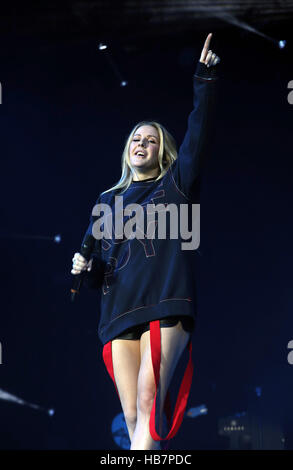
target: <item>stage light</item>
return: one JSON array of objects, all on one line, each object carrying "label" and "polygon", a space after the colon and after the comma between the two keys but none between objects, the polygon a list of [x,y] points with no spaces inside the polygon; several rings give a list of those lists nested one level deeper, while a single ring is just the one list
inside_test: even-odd
[{"label": "stage light", "polygon": [[190,408],[187,412],[186,415],[189,417],[194,418],[198,416],[203,415],[208,413],[208,409],[207,409],[206,405],[202,404],[202,405],[195,407]]},{"label": "stage light", "polygon": [[103,50],[107,49],[107,45],[106,45],[102,43],[100,43],[98,47],[100,49],[98,50]]},{"label": "stage light", "polygon": [[48,415],[51,416],[53,416],[55,414],[55,410],[53,409],[49,409],[48,411]]},{"label": "stage light", "polygon": [[256,386],[258,387],[255,387],[255,392],[258,397],[260,397],[262,393],[262,388],[260,386]]},{"label": "stage light", "polygon": [[55,235],[54,238],[54,242],[59,243],[60,243],[61,239],[61,235],[57,234],[59,235]]},{"label": "stage light", "polygon": [[130,442],[129,435],[128,431],[123,412],[115,416],[112,422],[111,428],[112,436],[115,442],[120,448],[128,450],[130,449]]},{"label": "stage light", "polygon": [[[114,73],[118,79],[121,87],[124,87],[129,83],[125,80],[124,80],[122,75],[119,70],[118,66],[117,66],[109,53],[104,53],[104,56],[108,62]],[[100,42],[99,49],[101,50],[106,48],[108,47],[101,43]]]},{"label": "stage light", "polygon": [[280,40],[278,43],[280,49],[283,49],[286,45],[286,40]]}]

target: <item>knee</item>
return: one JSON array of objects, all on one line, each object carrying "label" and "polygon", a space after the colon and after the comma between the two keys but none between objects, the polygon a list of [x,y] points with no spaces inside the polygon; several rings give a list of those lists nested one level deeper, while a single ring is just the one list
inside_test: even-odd
[{"label": "knee", "polygon": [[140,413],[148,415],[151,413],[152,406],[154,401],[155,391],[153,390],[145,390],[143,391],[138,393],[137,402],[137,408]]},{"label": "knee", "polygon": [[137,418],[137,414],[136,409],[126,409],[124,413],[125,418],[126,422],[129,427],[134,428],[136,425]]}]

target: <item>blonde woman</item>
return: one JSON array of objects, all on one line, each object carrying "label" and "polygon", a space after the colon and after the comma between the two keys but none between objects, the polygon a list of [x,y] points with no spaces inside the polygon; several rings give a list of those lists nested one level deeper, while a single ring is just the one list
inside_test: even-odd
[{"label": "blonde woman", "polygon": [[[160,441],[165,441],[164,447],[177,432],[182,422],[191,386],[193,370],[191,340],[196,318],[195,277],[195,250],[182,250],[182,239],[150,237],[143,232],[141,237],[104,237],[95,241],[95,249],[89,262],[79,253],[74,253],[72,275],[84,271],[89,287],[101,289],[101,312],[98,332],[103,345],[103,358],[120,400],[131,442],[130,450],[160,449]],[[199,185],[200,168],[206,153],[217,78],[216,65],[221,59],[209,49],[212,33],[207,36],[193,79],[194,107],[189,116],[186,134],[177,156],[175,141],[164,126],[155,121],[143,121],[135,125],[128,138],[122,156],[122,176],[116,185],[100,194],[95,204],[107,204],[111,209],[115,220],[117,196],[123,198],[122,207],[132,204],[140,205],[144,214],[148,204],[161,204],[161,208],[170,204],[191,206]],[[187,347],[189,356],[174,410],[171,409],[170,394],[171,381],[180,357]],[[156,219],[148,224],[147,233],[155,234],[158,223]],[[98,217],[91,215],[87,234],[94,233],[94,224]],[[131,222],[130,213],[124,214],[123,225]]]}]

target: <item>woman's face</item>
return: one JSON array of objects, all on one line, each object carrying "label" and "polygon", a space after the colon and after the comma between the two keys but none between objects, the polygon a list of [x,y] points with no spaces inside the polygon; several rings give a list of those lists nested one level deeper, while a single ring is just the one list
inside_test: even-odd
[{"label": "woman's face", "polygon": [[158,159],[159,143],[159,135],[157,130],[155,127],[148,125],[143,125],[136,130],[131,143],[129,147],[129,156],[131,165],[137,173],[145,175],[149,175],[154,176],[158,172],[153,172],[159,168]]}]

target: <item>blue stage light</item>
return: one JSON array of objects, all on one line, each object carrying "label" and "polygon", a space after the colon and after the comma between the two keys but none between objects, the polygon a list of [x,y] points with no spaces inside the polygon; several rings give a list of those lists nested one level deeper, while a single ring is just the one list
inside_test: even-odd
[{"label": "blue stage light", "polygon": [[187,412],[186,415],[189,417],[194,418],[198,416],[203,415],[208,413],[208,407],[207,409],[206,405],[202,404],[202,405],[195,407],[190,408]]},{"label": "blue stage light", "polygon": [[121,414],[116,415],[113,420],[111,426],[112,436],[115,442],[120,448],[129,450],[130,448],[130,441],[127,427],[123,413],[119,413]]},{"label": "blue stage light", "polygon": [[260,397],[262,394],[262,388],[260,386],[256,386],[258,387],[255,387],[255,392],[258,397]]},{"label": "blue stage light", "polygon": [[59,235],[54,236],[54,240],[56,243],[60,243],[61,239],[61,235],[57,234]]}]

